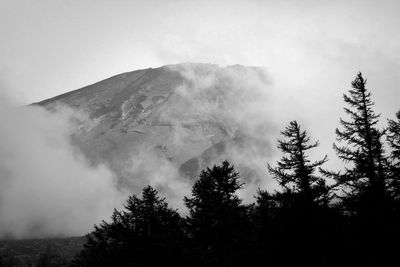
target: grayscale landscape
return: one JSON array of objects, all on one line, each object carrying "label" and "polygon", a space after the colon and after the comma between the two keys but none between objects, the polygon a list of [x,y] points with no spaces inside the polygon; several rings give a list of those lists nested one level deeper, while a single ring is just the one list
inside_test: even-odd
[{"label": "grayscale landscape", "polygon": [[384,266],[397,261],[400,236],[400,56],[399,1],[236,0],[197,1],[165,0],[133,1],[83,0],[1,0],[0,5],[0,266],[184,266],[203,267],[337,265],[343,264]]}]

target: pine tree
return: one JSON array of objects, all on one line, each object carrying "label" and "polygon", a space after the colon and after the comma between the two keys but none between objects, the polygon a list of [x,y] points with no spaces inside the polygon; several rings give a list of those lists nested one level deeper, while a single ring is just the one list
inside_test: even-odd
[{"label": "pine tree", "polygon": [[391,154],[390,154],[392,165],[392,179],[391,188],[394,194],[394,198],[398,201],[400,201],[400,110],[396,114],[396,120],[389,120],[388,123],[387,140],[391,149]]},{"label": "pine tree", "polygon": [[87,235],[87,242],[80,254],[74,261],[74,266],[159,266],[164,264],[169,265],[181,266],[184,259],[182,252],[184,239],[183,228],[183,222],[177,211],[170,208],[164,198],[160,198],[156,190],[149,186],[143,189],[142,196],[140,199],[134,195],[130,196],[125,206],[125,210],[121,211],[114,210],[110,222],[103,221],[100,225],[96,225],[94,231]]},{"label": "pine tree", "polygon": [[[278,265],[288,253],[292,256],[285,260],[287,264],[307,265],[313,263],[324,265],[326,261],[326,250],[329,246],[326,239],[332,239],[330,233],[325,230],[332,226],[329,206],[331,198],[330,188],[326,183],[324,179],[316,174],[318,168],[328,160],[326,155],[321,160],[311,161],[308,154],[311,149],[315,148],[319,145],[318,141],[310,143],[310,138],[307,132],[301,129],[300,125],[295,121],[291,121],[282,133],[284,140],[278,140],[278,147],[284,154],[275,168],[268,164],[268,169],[270,173],[279,183],[283,190],[271,194],[260,190],[257,197],[258,235],[264,239],[258,241],[258,247],[263,248],[264,252],[271,252],[271,265]],[[317,248],[314,244],[320,244]]]},{"label": "pine tree", "polygon": [[374,104],[371,99],[371,94],[366,88],[366,82],[361,73],[358,73],[348,94],[343,95],[345,103],[349,106],[344,108],[345,112],[350,116],[350,120],[346,121],[341,118],[340,123],[343,129],[336,129],[337,141],[346,145],[341,146],[333,145],[338,157],[346,163],[351,163],[346,167],[344,172],[325,172],[325,174],[335,179],[338,185],[343,188],[345,196],[344,200],[349,211],[358,213],[375,214],[374,216],[382,212],[386,196],[388,162],[385,156],[383,147],[382,138],[384,131],[379,129],[377,125],[380,115],[375,113],[373,109]]},{"label": "pine tree", "polygon": [[242,200],[237,196],[236,191],[242,187],[239,181],[239,174],[229,162],[224,161],[221,166],[215,166],[202,171],[198,181],[193,185],[191,197],[185,197],[184,201],[190,213],[187,219],[188,225],[188,232],[193,243],[193,252],[202,266],[237,266],[250,259],[241,257],[249,248],[244,240],[247,238],[248,207],[242,204]]},{"label": "pine tree", "polygon": [[311,163],[308,158],[307,151],[316,147],[319,145],[318,141],[310,144],[310,138],[306,131],[302,131],[300,126],[296,121],[292,121],[281,134],[287,139],[283,140],[278,140],[278,147],[284,154],[280,161],[277,162],[277,167],[273,168],[268,163],[268,170],[285,190],[286,194],[293,193],[297,194],[299,198],[298,204],[309,206],[313,204],[322,204],[327,205],[330,199],[329,187],[326,184],[324,179],[315,175],[316,168],[327,162],[327,156],[320,160]]},{"label": "pine tree", "polygon": [[400,112],[399,110],[396,114],[396,120],[389,120],[388,135],[387,133],[388,140],[392,149],[392,153],[391,156],[396,160],[400,160]]}]

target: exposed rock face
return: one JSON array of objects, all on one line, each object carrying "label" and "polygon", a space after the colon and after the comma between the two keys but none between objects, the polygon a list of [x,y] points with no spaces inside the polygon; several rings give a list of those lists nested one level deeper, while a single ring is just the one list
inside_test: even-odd
[{"label": "exposed rock face", "polygon": [[268,81],[262,68],[246,67],[238,65],[222,68],[215,65],[187,63],[188,64],[171,65],[153,69],[145,69],[121,74],[80,89],[37,103],[49,109],[54,109],[59,103],[87,113],[89,119],[81,124],[73,140],[92,162],[106,162],[117,175],[124,181],[132,180],[132,176],[146,175],[146,169],[158,166],[150,165],[141,172],[135,162],[140,157],[144,165],[154,160],[155,164],[172,163],[182,176],[190,178],[196,177],[201,169],[208,165],[228,157],[227,150],[238,149],[247,142],[256,142],[258,146],[266,144],[254,134],[254,129],[258,127],[257,123],[252,123],[247,110],[261,97],[260,92],[267,89]]}]

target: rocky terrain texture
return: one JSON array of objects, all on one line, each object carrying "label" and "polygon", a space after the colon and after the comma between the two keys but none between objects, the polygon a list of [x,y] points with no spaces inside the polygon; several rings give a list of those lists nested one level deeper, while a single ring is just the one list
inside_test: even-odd
[{"label": "rocky terrain texture", "polygon": [[[140,176],[147,175],[147,170],[153,168],[148,161],[158,162],[158,164],[170,163],[175,166],[181,176],[190,179],[196,177],[202,168],[224,158],[228,149],[240,149],[240,146],[252,139],[257,142],[256,138],[246,129],[246,118],[242,117],[248,105],[257,97],[257,90],[268,83],[264,69],[238,65],[223,67],[211,64],[185,63],[187,64],[170,65],[152,69],[146,69],[120,74],[86,87],[36,103],[50,110],[63,106],[67,106],[86,115],[86,119],[79,122],[79,129],[73,137],[73,141],[93,163],[106,162],[122,181],[128,184]],[[142,161],[140,166],[136,165],[138,157]]]}]

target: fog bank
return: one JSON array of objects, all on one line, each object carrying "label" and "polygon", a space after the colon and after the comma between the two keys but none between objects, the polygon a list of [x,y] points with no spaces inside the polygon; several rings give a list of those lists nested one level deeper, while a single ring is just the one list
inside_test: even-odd
[{"label": "fog bank", "polygon": [[64,109],[54,113],[50,113],[39,107],[33,106],[16,107],[4,99],[0,99],[0,237],[25,238],[82,235],[91,230],[94,224],[109,217],[114,207],[120,207],[122,201],[125,197],[123,193],[116,189],[114,176],[105,165],[89,166],[79,150],[71,145],[70,140],[73,132],[75,121],[84,119],[84,117],[69,110]]}]

